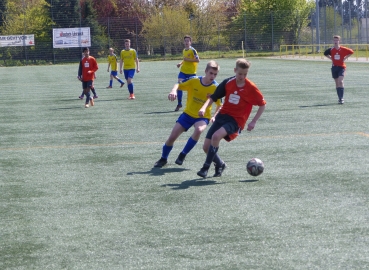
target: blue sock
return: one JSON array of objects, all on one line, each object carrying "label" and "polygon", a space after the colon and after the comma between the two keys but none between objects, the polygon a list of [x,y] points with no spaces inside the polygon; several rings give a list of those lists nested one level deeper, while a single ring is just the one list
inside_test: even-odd
[{"label": "blue sock", "polygon": [[190,137],[187,142],[183,150],[182,151],[183,154],[188,154],[194,147],[197,143],[197,141],[196,141],[191,137]]},{"label": "blue sock", "polygon": [[133,83],[129,83],[131,84],[128,84],[128,89],[130,94],[133,94]]},{"label": "blue sock", "polygon": [[178,105],[182,105],[182,103],[183,91],[179,90],[177,90],[177,95]]},{"label": "blue sock", "polygon": [[124,84],[124,82],[120,79],[119,78],[117,79],[119,83]]},{"label": "blue sock", "polygon": [[167,159],[173,147],[174,146],[168,146],[165,144],[164,143],[162,150],[162,158],[163,158]]},{"label": "blue sock", "polygon": [[112,86],[113,80],[110,80],[109,85],[111,88]]}]

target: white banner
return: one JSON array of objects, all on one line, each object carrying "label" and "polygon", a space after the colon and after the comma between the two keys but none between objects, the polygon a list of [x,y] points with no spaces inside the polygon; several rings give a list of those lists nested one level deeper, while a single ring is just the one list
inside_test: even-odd
[{"label": "white banner", "polygon": [[0,47],[20,46],[34,46],[35,44],[34,37],[33,33],[32,35],[16,35],[4,36],[0,36]]},{"label": "white banner", "polygon": [[83,28],[54,28],[53,31],[53,48],[60,48],[81,47],[91,47],[90,29],[89,27],[85,27]]}]

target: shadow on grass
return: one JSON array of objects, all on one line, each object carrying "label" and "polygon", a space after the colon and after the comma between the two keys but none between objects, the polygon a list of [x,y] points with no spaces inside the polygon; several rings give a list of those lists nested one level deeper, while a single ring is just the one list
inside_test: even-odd
[{"label": "shadow on grass", "polygon": [[241,180],[238,182],[247,183],[257,182],[260,180],[254,179],[252,180]]},{"label": "shadow on grass", "polygon": [[127,173],[127,175],[144,174],[150,175],[153,176],[162,176],[168,173],[176,173],[185,171],[190,169],[178,168],[157,168],[153,167],[152,169],[148,171],[132,172]]},{"label": "shadow on grass", "polygon": [[330,106],[337,105],[337,103],[332,103],[328,104],[319,104],[313,105],[299,106],[299,108],[306,108],[321,107]]},{"label": "shadow on grass", "polygon": [[200,180],[194,179],[196,180],[188,180],[181,182],[183,183],[175,184],[165,184],[160,186],[163,187],[171,187],[171,189],[176,190],[188,189],[188,188],[192,187],[196,187],[214,185],[223,184],[225,183],[217,183],[216,181],[212,180]]},{"label": "shadow on grass", "polygon": [[161,114],[174,113],[178,113],[173,110],[170,111],[166,111],[156,112],[149,112],[144,114]]}]

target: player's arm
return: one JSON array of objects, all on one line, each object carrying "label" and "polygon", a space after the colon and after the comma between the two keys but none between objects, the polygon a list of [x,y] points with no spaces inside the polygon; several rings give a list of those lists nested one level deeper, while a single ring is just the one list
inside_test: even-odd
[{"label": "player's arm", "polygon": [[107,72],[109,72],[110,64],[110,62],[108,62],[108,65]]},{"label": "player's arm", "polygon": [[177,64],[177,68],[179,68],[183,63],[183,61],[181,61],[181,62]]},{"label": "player's arm", "polygon": [[215,120],[216,115],[218,114],[222,106],[222,104],[217,104],[215,111],[211,119],[209,120],[212,122],[216,121]]},{"label": "player's arm", "polygon": [[257,121],[258,121],[265,109],[266,105],[262,105],[261,107],[260,105],[254,117],[250,123],[249,122],[247,130],[249,131],[253,130]]},{"label": "player's arm", "polygon": [[168,95],[168,99],[171,101],[174,101],[177,97],[177,92],[179,85],[179,83],[178,83],[174,84],[174,85],[171,91]]},{"label": "player's arm", "polygon": [[204,117],[206,109],[214,103],[213,99],[210,96],[200,109],[198,113],[198,114],[200,117]]},{"label": "player's arm", "polygon": [[331,48],[328,48],[328,49],[324,51],[324,56],[331,60],[332,60],[331,53]]},{"label": "player's arm", "polygon": [[120,74],[122,74],[123,60],[122,56],[121,54],[120,65],[119,63],[120,69]]},{"label": "player's arm", "polygon": [[137,57],[135,61],[136,61],[136,70],[138,74],[140,71],[139,64],[139,60]]},{"label": "player's arm", "polygon": [[82,61],[80,61],[79,66],[77,80],[78,78],[81,82],[82,78]]}]

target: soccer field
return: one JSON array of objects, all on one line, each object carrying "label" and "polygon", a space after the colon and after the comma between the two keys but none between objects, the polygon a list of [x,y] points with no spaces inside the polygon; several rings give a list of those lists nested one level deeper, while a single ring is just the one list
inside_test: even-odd
[{"label": "soccer field", "polygon": [[[338,105],[334,82],[331,77],[329,61],[296,61],[252,58],[248,77],[258,85],[267,102],[266,110],[252,132],[244,131],[234,142],[221,142],[219,154],[228,165],[221,178],[199,178],[196,174],[205,160],[202,145],[205,133],[180,167],[173,163],[193,130],[183,134],[175,144],[165,168],[153,168],[154,163],[160,158],[162,146],[181,112],[173,112],[177,102],[168,101],[167,96],[177,78],[176,61],[140,63],[141,72],[134,77],[136,100],[127,100],[128,90],[115,81],[112,89],[106,89],[110,80],[106,64],[100,64],[95,86],[99,96],[94,106],[87,109],[78,97],[81,93],[81,83],[76,79],[78,65],[35,66],[0,68],[1,95],[0,106],[0,269],[256,269],[369,269],[369,185],[368,64],[349,60],[345,82],[345,105]],[[245,165],[253,157],[259,157],[265,164],[264,173],[257,177],[248,176]],[[220,69],[218,82],[234,74],[235,59],[219,59]],[[199,63],[198,75],[203,75],[207,59]]]}]

